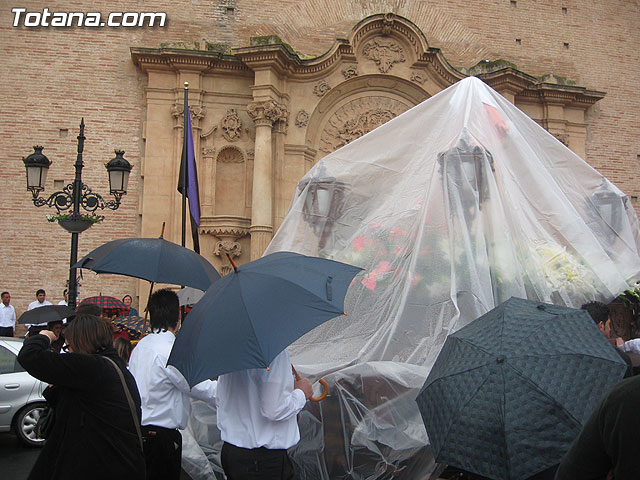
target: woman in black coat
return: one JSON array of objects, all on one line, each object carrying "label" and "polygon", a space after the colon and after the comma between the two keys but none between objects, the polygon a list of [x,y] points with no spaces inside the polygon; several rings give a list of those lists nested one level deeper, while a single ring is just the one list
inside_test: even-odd
[{"label": "woman in black coat", "polygon": [[119,376],[114,367],[105,357],[112,359],[122,372],[135,406],[135,412],[139,422],[141,415],[140,396],[134,379],[112,346],[112,330],[104,320],[91,315],[77,315],[65,331],[70,353],[60,354],[49,351],[49,345],[56,335],[46,330],[25,340],[17,360],[31,375],[52,385],[45,390],[45,397],[55,412],[55,424],[29,476],[29,480],[48,479],[94,479],[143,480],[145,476],[145,462],[130,407]]}]

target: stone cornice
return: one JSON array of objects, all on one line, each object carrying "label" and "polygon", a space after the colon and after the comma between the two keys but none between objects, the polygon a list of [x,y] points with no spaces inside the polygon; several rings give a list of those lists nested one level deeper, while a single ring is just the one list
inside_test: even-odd
[{"label": "stone cornice", "polygon": [[229,215],[219,215],[211,217],[201,217],[201,223],[199,227],[199,233],[213,235],[220,238],[223,237],[232,237],[239,238],[248,235],[251,222],[251,218]]},{"label": "stone cornice", "polygon": [[535,98],[547,103],[557,103],[569,106],[590,106],[594,104],[605,96],[605,92],[590,90],[583,87],[562,85],[543,83],[539,83],[532,86],[518,96],[524,98]]},{"label": "stone cornice", "polygon": [[229,55],[218,52],[195,50],[189,50],[170,48],[148,48],[132,47],[130,50],[133,62],[144,71],[161,69],[168,70],[183,70],[187,69],[203,71],[215,69],[233,70],[240,71],[248,71],[248,68],[232,55]]},{"label": "stone cornice", "polygon": [[293,75],[303,77],[312,77],[319,73],[325,74],[342,59],[346,61],[355,61],[354,49],[344,40],[338,40],[328,52],[315,59],[303,60],[296,54],[291,52],[285,45],[281,44],[236,48],[232,51],[240,60],[253,70],[270,68],[280,75]]},{"label": "stone cornice", "polygon": [[605,92],[589,90],[583,87],[545,82],[518,70],[511,66],[488,73],[479,74],[476,76],[498,91],[509,91],[520,101],[534,100],[549,103],[555,103],[570,106],[588,106],[592,105],[605,96]]}]

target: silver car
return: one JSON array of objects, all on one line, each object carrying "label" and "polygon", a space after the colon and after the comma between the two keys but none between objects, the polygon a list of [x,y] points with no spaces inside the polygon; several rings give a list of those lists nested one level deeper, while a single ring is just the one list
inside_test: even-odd
[{"label": "silver car", "polygon": [[0,432],[5,432],[13,430],[20,441],[29,446],[42,446],[45,441],[36,435],[35,428],[36,423],[46,403],[41,394],[47,385],[28,374],[17,360],[17,355],[23,344],[23,338],[0,337]]}]

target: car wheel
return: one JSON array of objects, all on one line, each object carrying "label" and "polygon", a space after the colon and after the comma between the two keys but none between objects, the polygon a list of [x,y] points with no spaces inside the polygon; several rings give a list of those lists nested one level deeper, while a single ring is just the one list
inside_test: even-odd
[{"label": "car wheel", "polygon": [[36,424],[46,404],[45,402],[38,402],[27,405],[16,414],[14,421],[14,431],[19,440],[26,446],[36,447],[40,447],[44,444],[45,440],[37,435],[35,430]]}]

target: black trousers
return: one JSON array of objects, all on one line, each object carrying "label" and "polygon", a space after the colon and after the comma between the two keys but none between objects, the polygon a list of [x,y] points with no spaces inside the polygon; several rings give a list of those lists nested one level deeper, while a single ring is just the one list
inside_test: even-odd
[{"label": "black trousers", "polygon": [[182,438],[179,431],[175,429],[169,429],[151,425],[141,427],[144,445],[144,452],[146,467],[146,478],[149,480],[179,480],[181,471]]},{"label": "black trousers", "polygon": [[286,450],[282,449],[272,450],[263,447],[252,449],[241,448],[225,442],[223,445],[221,453],[221,463],[228,480],[256,480],[260,479],[269,480],[292,480],[294,477],[293,467]]},{"label": "black trousers", "polygon": [[13,337],[14,335],[14,331],[13,327],[0,327],[0,336],[9,337]]}]

